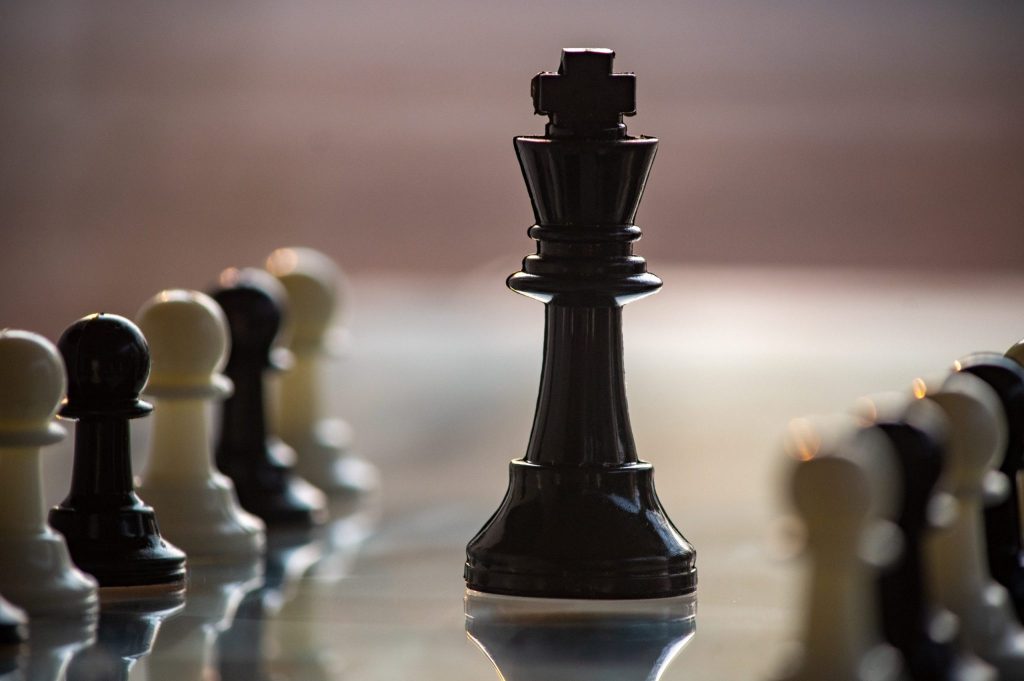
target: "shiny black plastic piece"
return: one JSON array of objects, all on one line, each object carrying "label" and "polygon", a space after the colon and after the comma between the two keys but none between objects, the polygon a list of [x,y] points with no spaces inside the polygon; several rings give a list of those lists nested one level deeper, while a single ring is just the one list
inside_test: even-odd
[{"label": "shiny black plastic piece", "polygon": [[936,434],[898,415],[880,414],[876,425],[890,440],[903,483],[900,496],[902,500],[896,520],[904,537],[904,547],[895,562],[879,578],[880,603],[884,637],[902,653],[910,677],[916,681],[952,681],[955,677],[957,653],[951,641],[941,641],[934,637],[931,623],[935,615],[928,589],[927,562],[924,558],[924,540],[931,528],[928,519],[929,502],[943,469],[945,443],[938,440]]},{"label": "shiny black plastic piece", "polygon": [[275,291],[276,282],[269,274],[256,270],[229,271],[232,276],[222,279],[222,286],[211,294],[224,310],[231,333],[230,356],[224,372],[234,383],[235,391],[223,404],[220,437],[215,456],[217,467],[233,480],[240,504],[270,525],[314,526],[326,521],[325,499],[318,490],[295,473],[293,467],[295,453],[286,443],[267,434],[264,378],[265,370],[279,368],[281,354],[273,352],[273,344],[282,321],[284,301]]},{"label": "shiny black plastic piece", "polygon": [[69,394],[59,413],[62,418],[76,419],[72,484],[68,496],[49,513],[49,523],[64,535],[74,564],[97,579],[101,587],[137,586],[181,583],[185,576],[185,553],[161,538],[155,512],[135,495],[132,472],[129,419],[147,415],[153,408],[138,397],[149,375],[150,361],[148,347],[140,330],[131,321],[113,314],[93,314],[72,324],[57,342],[67,368]]},{"label": "shiny black plastic piece", "polygon": [[998,469],[1006,475],[1010,484],[1009,494],[1002,502],[986,506],[984,513],[989,567],[993,578],[1008,590],[1019,618],[1024,619],[1024,552],[1020,514],[1021,494],[1018,480],[1024,465],[1024,368],[1014,361],[996,353],[975,353],[956,362],[959,370],[979,377],[995,390],[999,397],[1005,413],[1008,431],[1007,448]]},{"label": "shiny black plastic piece", "polygon": [[[510,487],[499,509],[468,545],[465,577],[469,588],[487,592],[525,596],[584,598],[643,598],[681,595],[696,590],[695,551],[671,523],[655,494],[652,467],[637,456],[629,419],[624,386],[621,305],[656,291],[662,282],[647,271],[644,259],[633,254],[633,243],[641,236],[634,219],[657,145],[655,138],[594,134],[593,121],[600,127],[635,108],[611,69],[611,50],[565,50],[559,77],[538,76],[533,83],[536,110],[551,115],[558,134],[514,139],[537,222],[528,232],[537,242],[537,253],[525,258],[522,270],[508,279],[510,289],[547,303],[544,362],[532,435],[525,457],[510,463]],[[582,95],[550,97],[549,83],[587,73]]]}]

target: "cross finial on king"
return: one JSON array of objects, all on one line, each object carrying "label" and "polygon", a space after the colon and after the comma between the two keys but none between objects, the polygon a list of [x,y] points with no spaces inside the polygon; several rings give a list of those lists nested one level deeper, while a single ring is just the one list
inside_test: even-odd
[{"label": "cross finial on king", "polygon": [[550,137],[625,137],[626,129],[621,116],[636,114],[636,82],[634,73],[613,73],[614,51],[606,48],[563,48],[558,73],[542,72],[533,77],[531,89],[536,114],[550,116],[545,133]]}]

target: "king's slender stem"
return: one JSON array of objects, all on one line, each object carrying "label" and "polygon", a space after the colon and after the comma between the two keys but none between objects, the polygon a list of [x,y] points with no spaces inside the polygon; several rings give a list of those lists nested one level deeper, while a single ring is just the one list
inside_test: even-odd
[{"label": "king's slender stem", "polygon": [[637,462],[637,456],[627,408],[623,367],[622,310],[619,306],[587,307],[566,306],[553,303],[546,306],[546,327],[542,379],[532,434],[525,460],[536,464],[578,466],[611,466]]}]

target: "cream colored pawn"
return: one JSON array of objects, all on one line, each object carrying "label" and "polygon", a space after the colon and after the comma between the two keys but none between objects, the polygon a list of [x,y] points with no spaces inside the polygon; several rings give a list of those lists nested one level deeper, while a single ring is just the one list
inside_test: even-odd
[{"label": "cream colored pawn", "polygon": [[64,439],[65,431],[52,420],[67,387],[64,365],[56,346],[41,336],[24,331],[0,330],[0,484],[4,488],[0,497],[0,593],[28,613],[31,618],[55,616],[91,619],[95,616],[98,604],[96,582],[73,566],[64,538],[47,524],[42,491],[40,447]]},{"label": "cream colored pawn", "polygon": [[879,570],[892,562],[902,549],[902,535],[893,521],[901,482],[890,445],[881,432],[871,428],[857,428],[853,417],[793,420],[784,449],[799,462],[792,473],[791,493],[794,506],[805,526],[810,582],[804,606],[802,653],[780,678],[790,681],[892,681],[903,678],[902,656],[883,641],[880,616],[877,604],[877,579]]},{"label": "cream colored pawn", "polygon": [[1024,366],[1024,339],[1014,344],[1005,354],[1005,356]]},{"label": "cream colored pawn", "polygon": [[239,507],[232,481],[213,467],[207,407],[209,402],[230,395],[231,382],[219,372],[224,365],[228,344],[228,330],[222,310],[210,297],[196,291],[168,290],[156,295],[140,308],[137,321],[150,346],[152,367],[145,393],[157,400],[149,457],[137,492],[159,512],[161,533],[186,552],[192,562],[231,560],[261,554],[266,543],[263,522]]},{"label": "cream colored pawn", "polygon": [[337,353],[338,337],[331,325],[342,298],[342,280],[340,271],[333,261],[324,254],[310,248],[282,248],[274,251],[267,260],[267,268],[285,287],[289,300],[285,334],[295,359],[293,367],[278,378],[275,423],[278,435],[297,451],[297,469],[302,476],[329,494],[352,495],[368,492],[378,487],[378,476],[375,467],[352,454],[351,427],[342,419],[325,417],[321,380],[328,356]]},{"label": "cream colored pawn", "polygon": [[952,373],[937,391],[921,383],[916,388],[916,392],[934,401],[943,409],[950,424],[950,438],[943,472],[938,488],[954,496],[960,512],[947,527],[930,535],[926,543],[926,553],[935,585],[933,590],[940,602],[960,618],[962,642],[998,670],[1001,679],[1024,679],[1024,631],[1017,620],[1005,588],[994,581],[988,569],[983,516],[985,501],[1003,499],[1010,483],[998,469],[1007,441],[1007,429],[1003,409],[997,395],[983,380],[966,373]]}]

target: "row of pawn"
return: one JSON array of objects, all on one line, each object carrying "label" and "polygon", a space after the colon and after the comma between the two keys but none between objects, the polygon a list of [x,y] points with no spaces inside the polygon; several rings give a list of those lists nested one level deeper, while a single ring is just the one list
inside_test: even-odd
[{"label": "row of pawn", "polygon": [[956,361],[948,375],[932,380],[916,379],[909,390],[861,398],[847,414],[797,419],[791,423],[784,448],[793,459],[789,489],[793,508],[802,521],[809,575],[802,627],[802,647],[779,678],[788,681],[1018,681],[1024,679],[1024,562],[1021,482],[1024,476],[1024,344],[1022,340],[1005,353],[976,353]]},{"label": "row of pawn", "polygon": [[[25,640],[29,625],[72,619],[95,621],[102,592],[114,600],[183,591],[186,581],[186,555],[192,567],[254,560],[266,550],[266,528],[314,528],[326,522],[328,497],[358,498],[375,489],[376,469],[352,453],[350,429],[342,420],[324,417],[319,381],[325,356],[338,352],[344,337],[332,323],[343,289],[339,270],[327,256],[311,249],[283,247],[270,255],[265,268],[226,269],[209,295],[181,288],[162,291],[143,304],[134,322],[115,314],[91,314],[70,325],[55,344],[31,331],[0,330],[0,512],[0,646]],[[55,416],[76,422],[70,493],[46,515],[39,450],[66,437]],[[129,420],[154,413],[148,459],[137,488],[132,470]],[[223,401],[217,447],[211,447],[210,404]],[[283,372],[272,384],[267,378],[275,371]]]}]

